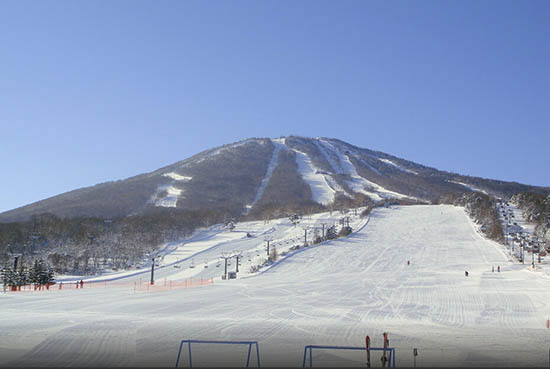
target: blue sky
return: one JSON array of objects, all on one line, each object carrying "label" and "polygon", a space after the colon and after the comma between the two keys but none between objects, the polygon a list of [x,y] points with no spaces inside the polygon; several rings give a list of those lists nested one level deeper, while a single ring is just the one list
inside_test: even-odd
[{"label": "blue sky", "polygon": [[0,212],[70,190],[151,171],[212,147],[251,137],[277,137],[290,134],[334,137],[362,147],[378,150],[441,169],[476,176],[550,186],[550,39],[550,2],[546,1],[215,1],[3,1],[0,10],[0,97],[1,151]]}]

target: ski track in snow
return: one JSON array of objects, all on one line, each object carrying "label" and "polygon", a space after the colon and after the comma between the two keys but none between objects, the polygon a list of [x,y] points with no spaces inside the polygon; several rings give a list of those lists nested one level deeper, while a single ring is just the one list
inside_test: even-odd
[{"label": "ski track in snow", "polygon": [[331,164],[335,170],[339,170],[340,173],[348,175],[351,178],[345,182],[353,191],[365,194],[375,200],[379,200],[390,197],[399,198],[406,198],[407,196],[396,192],[390,191],[381,186],[362,177],[358,174],[355,167],[347,156],[341,152],[338,147],[327,141],[319,139],[315,141],[320,145],[323,145],[326,149],[331,151],[338,159],[338,163]]},{"label": "ski track in snow", "polygon": [[292,150],[296,153],[296,161],[298,166],[298,170],[303,179],[310,187],[312,194],[312,200],[321,204],[326,205],[334,201],[336,191],[331,186],[325,175],[319,172],[317,168],[315,167],[307,154],[295,149]]},{"label": "ski track in snow", "polygon": [[163,174],[163,176],[171,178],[174,180],[179,181],[189,181],[193,178],[189,176],[184,176],[174,172],[169,172],[171,173],[167,173]]},{"label": "ski track in snow", "polygon": [[[389,332],[390,343],[396,350],[398,367],[412,367],[412,347],[418,347],[418,366],[545,366],[548,362],[546,318],[550,307],[550,293],[547,278],[523,265],[510,262],[501,245],[480,236],[462,208],[448,205],[381,207],[372,213],[366,226],[365,220],[352,215],[353,226],[359,230],[348,237],[334,240],[296,252],[267,272],[255,277],[243,270],[242,274],[250,277],[222,281],[219,277],[223,270],[213,265],[203,269],[200,259],[205,258],[214,264],[222,251],[240,250],[265,259],[263,235],[270,234],[281,251],[303,238],[303,230],[282,218],[265,225],[262,221],[239,223],[233,232],[217,227],[200,231],[186,243],[211,241],[211,251],[203,251],[193,271],[195,278],[216,278],[212,286],[147,293],[121,287],[53,290],[40,292],[0,293],[0,345],[2,366],[174,366],[180,339],[258,340],[262,366],[301,366],[304,346],[309,344],[363,346],[365,335],[369,334],[375,347],[381,346],[382,332]],[[193,346],[193,363],[198,366],[243,365],[246,348],[203,346]],[[313,363],[334,366],[364,366],[364,352],[313,352]],[[157,282],[172,278],[190,270],[188,259],[179,269],[168,267],[158,268]],[[321,222],[337,221],[340,215],[324,213],[302,219],[302,223],[319,226]],[[130,284],[139,280],[140,275],[126,278]],[[501,265],[501,273],[490,271],[494,265]],[[188,365],[185,352],[180,366]],[[253,238],[245,237],[246,232],[252,232]]]},{"label": "ski track in snow", "polygon": [[418,175],[418,173],[414,171],[407,168],[405,168],[399,165],[388,159],[381,158],[377,158],[378,160],[390,165],[404,172],[410,173],[416,175]]},{"label": "ski track in snow", "polygon": [[284,144],[277,140],[272,140],[272,142],[275,146],[272,156],[265,175],[261,182],[254,199],[251,205],[248,206],[249,209],[253,207],[261,198],[268,184],[273,172],[277,166],[279,153],[284,146]]},{"label": "ski track in snow", "polygon": [[335,152],[335,148],[330,144],[320,139],[315,139],[313,142],[315,143],[319,150],[325,158],[329,163],[335,173],[340,174],[347,174],[342,168],[339,163],[334,160],[327,150],[327,147],[331,152]]},{"label": "ski track in snow", "polygon": [[449,182],[461,185],[471,190],[472,191],[482,192],[482,193],[486,194],[488,193],[484,190],[480,189],[476,187],[475,186],[460,182],[456,181],[448,180],[446,181]]}]

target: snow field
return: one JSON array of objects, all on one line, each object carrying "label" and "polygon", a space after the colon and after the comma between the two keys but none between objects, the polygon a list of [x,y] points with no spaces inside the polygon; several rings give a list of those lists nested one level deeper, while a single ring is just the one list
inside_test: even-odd
[{"label": "snow field", "polygon": [[312,200],[321,204],[326,205],[334,201],[336,191],[330,186],[324,174],[320,173],[318,170],[313,164],[307,154],[297,150],[293,150],[296,154],[296,161],[298,166],[298,170],[304,180],[310,187],[312,194]]},{"label": "snow field", "polygon": [[284,144],[277,140],[272,140],[272,143],[276,146],[273,152],[272,157],[268,166],[265,177],[262,180],[256,194],[254,199],[251,205],[247,206],[248,209],[252,208],[261,198],[268,184],[272,174],[277,165],[278,161],[279,152],[284,146]]},{"label": "snow field", "polygon": [[[320,144],[328,149],[338,158],[338,164],[331,160],[331,164],[334,170],[340,173],[348,175],[351,179],[346,181],[346,184],[355,192],[363,193],[375,200],[381,200],[388,197],[399,198],[407,198],[407,196],[388,190],[381,186],[362,177],[357,173],[356,169],[347,156],[341,152],[338,148],[327,141],[319,140]],[[327,157],[329,157],[325,150],[323,151]]]},{"label": "snow field", "polygon": [[189,181],[193,178],[189,176],[184,176],[174,172],[169,172],[162,175],[171,178],[174,180],[179,181]]},{"label": "snow field", "polygon": [[[299,250],[261,274],[233,280],[217,281],[212,286],[147,294],[117,289],[87,289],[50,293],[0,294],[0,336],[0,365],[174,366],[180,339],[253,340],[259,341],[262,366],[300,366],[305,344],[363,346],[365,334],[371,336],[373,346],[381,346],[383,331],[389,332],[390,345],[397,350],[397,366],[412,366],[412,348],[418,348],[417,366],[542,366],[548,363],[548,331],[544,326],[546,317],[550,314],[548,279],[529,271],[527,267],[509,262],[502,246],[480,236],[462,208],[445,205],[432,206],[406,206],[375,209],[367,223],[354,219],[356,232],[349,236]],[[226,240],[203,254],[240,249],[244,251],[259,249],[265,235],[273,235],[275,243],[303,235],[303,230],[283,219],[267,224],[252,222],[238,224],[234,232],[251,232],[255,237]],[[314,352],[314,364],[364,366],[364,355],[342,351],[338,352]],[[244,365],[244,358],[226,356],[210,346],[210,355],[198,348],[195,365]],[[327,220],[325,212],[304,220],[316,224]],[[164,267],[158,271],[168,276],[180,272],[175,267]],[[220,273],[219,268],[208,267],[199,274]],[[373,366],[379,366],[379,354],[373,354]],[[501,265],[501,273],[491,272],[492,265]]]}]

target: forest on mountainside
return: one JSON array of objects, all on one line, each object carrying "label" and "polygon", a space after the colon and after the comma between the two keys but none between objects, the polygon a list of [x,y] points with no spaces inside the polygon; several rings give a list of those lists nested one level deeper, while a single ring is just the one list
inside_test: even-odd
[{"label": "forest on mountainside", "polygon": [[498,215],[497,204],[497,200],[492,196],[479,192],[469,192],[467,193],[449,193],[443,196],[439,199],[438,203],[443,204],[449,204],[464,207],[467,213],[474,222],[480,226],[480,231],[489,238],[500,243],[504,243],[504,231]]},{"label": "forest on mountainside", "polygon": [[518,206],[522,211],[525,219],[536,224],[534,234],[534,236],[542,240],[546,245],[550,245],[550,195],[546,196],[537,193],[527,192],[522,192],[514,195],[510,201]]}]

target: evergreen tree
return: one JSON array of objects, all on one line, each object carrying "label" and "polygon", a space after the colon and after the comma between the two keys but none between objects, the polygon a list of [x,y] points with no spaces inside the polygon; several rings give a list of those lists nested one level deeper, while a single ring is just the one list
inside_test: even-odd
[{"label": "evergreen tree", "polygon": [[43,285],[53,282],[53,271],[48,268],[45,263],[43,259],[33,261],[33,266],[29,272],[29,281],[36,284]]},{"label": "evergreen tree", "polygon": [[29,271],[29,281],[32,283],[37,284],[39,283],[40,267],[38,260],[35,260],[32,267]]},{"label": "evergreen tree", "polygon": [[11,268],[7,267],[5,267],[2,271],[2,282],[4,286],[4,290],[7,287],[12,287],[17,285],[16,282],[16,273]]}]

